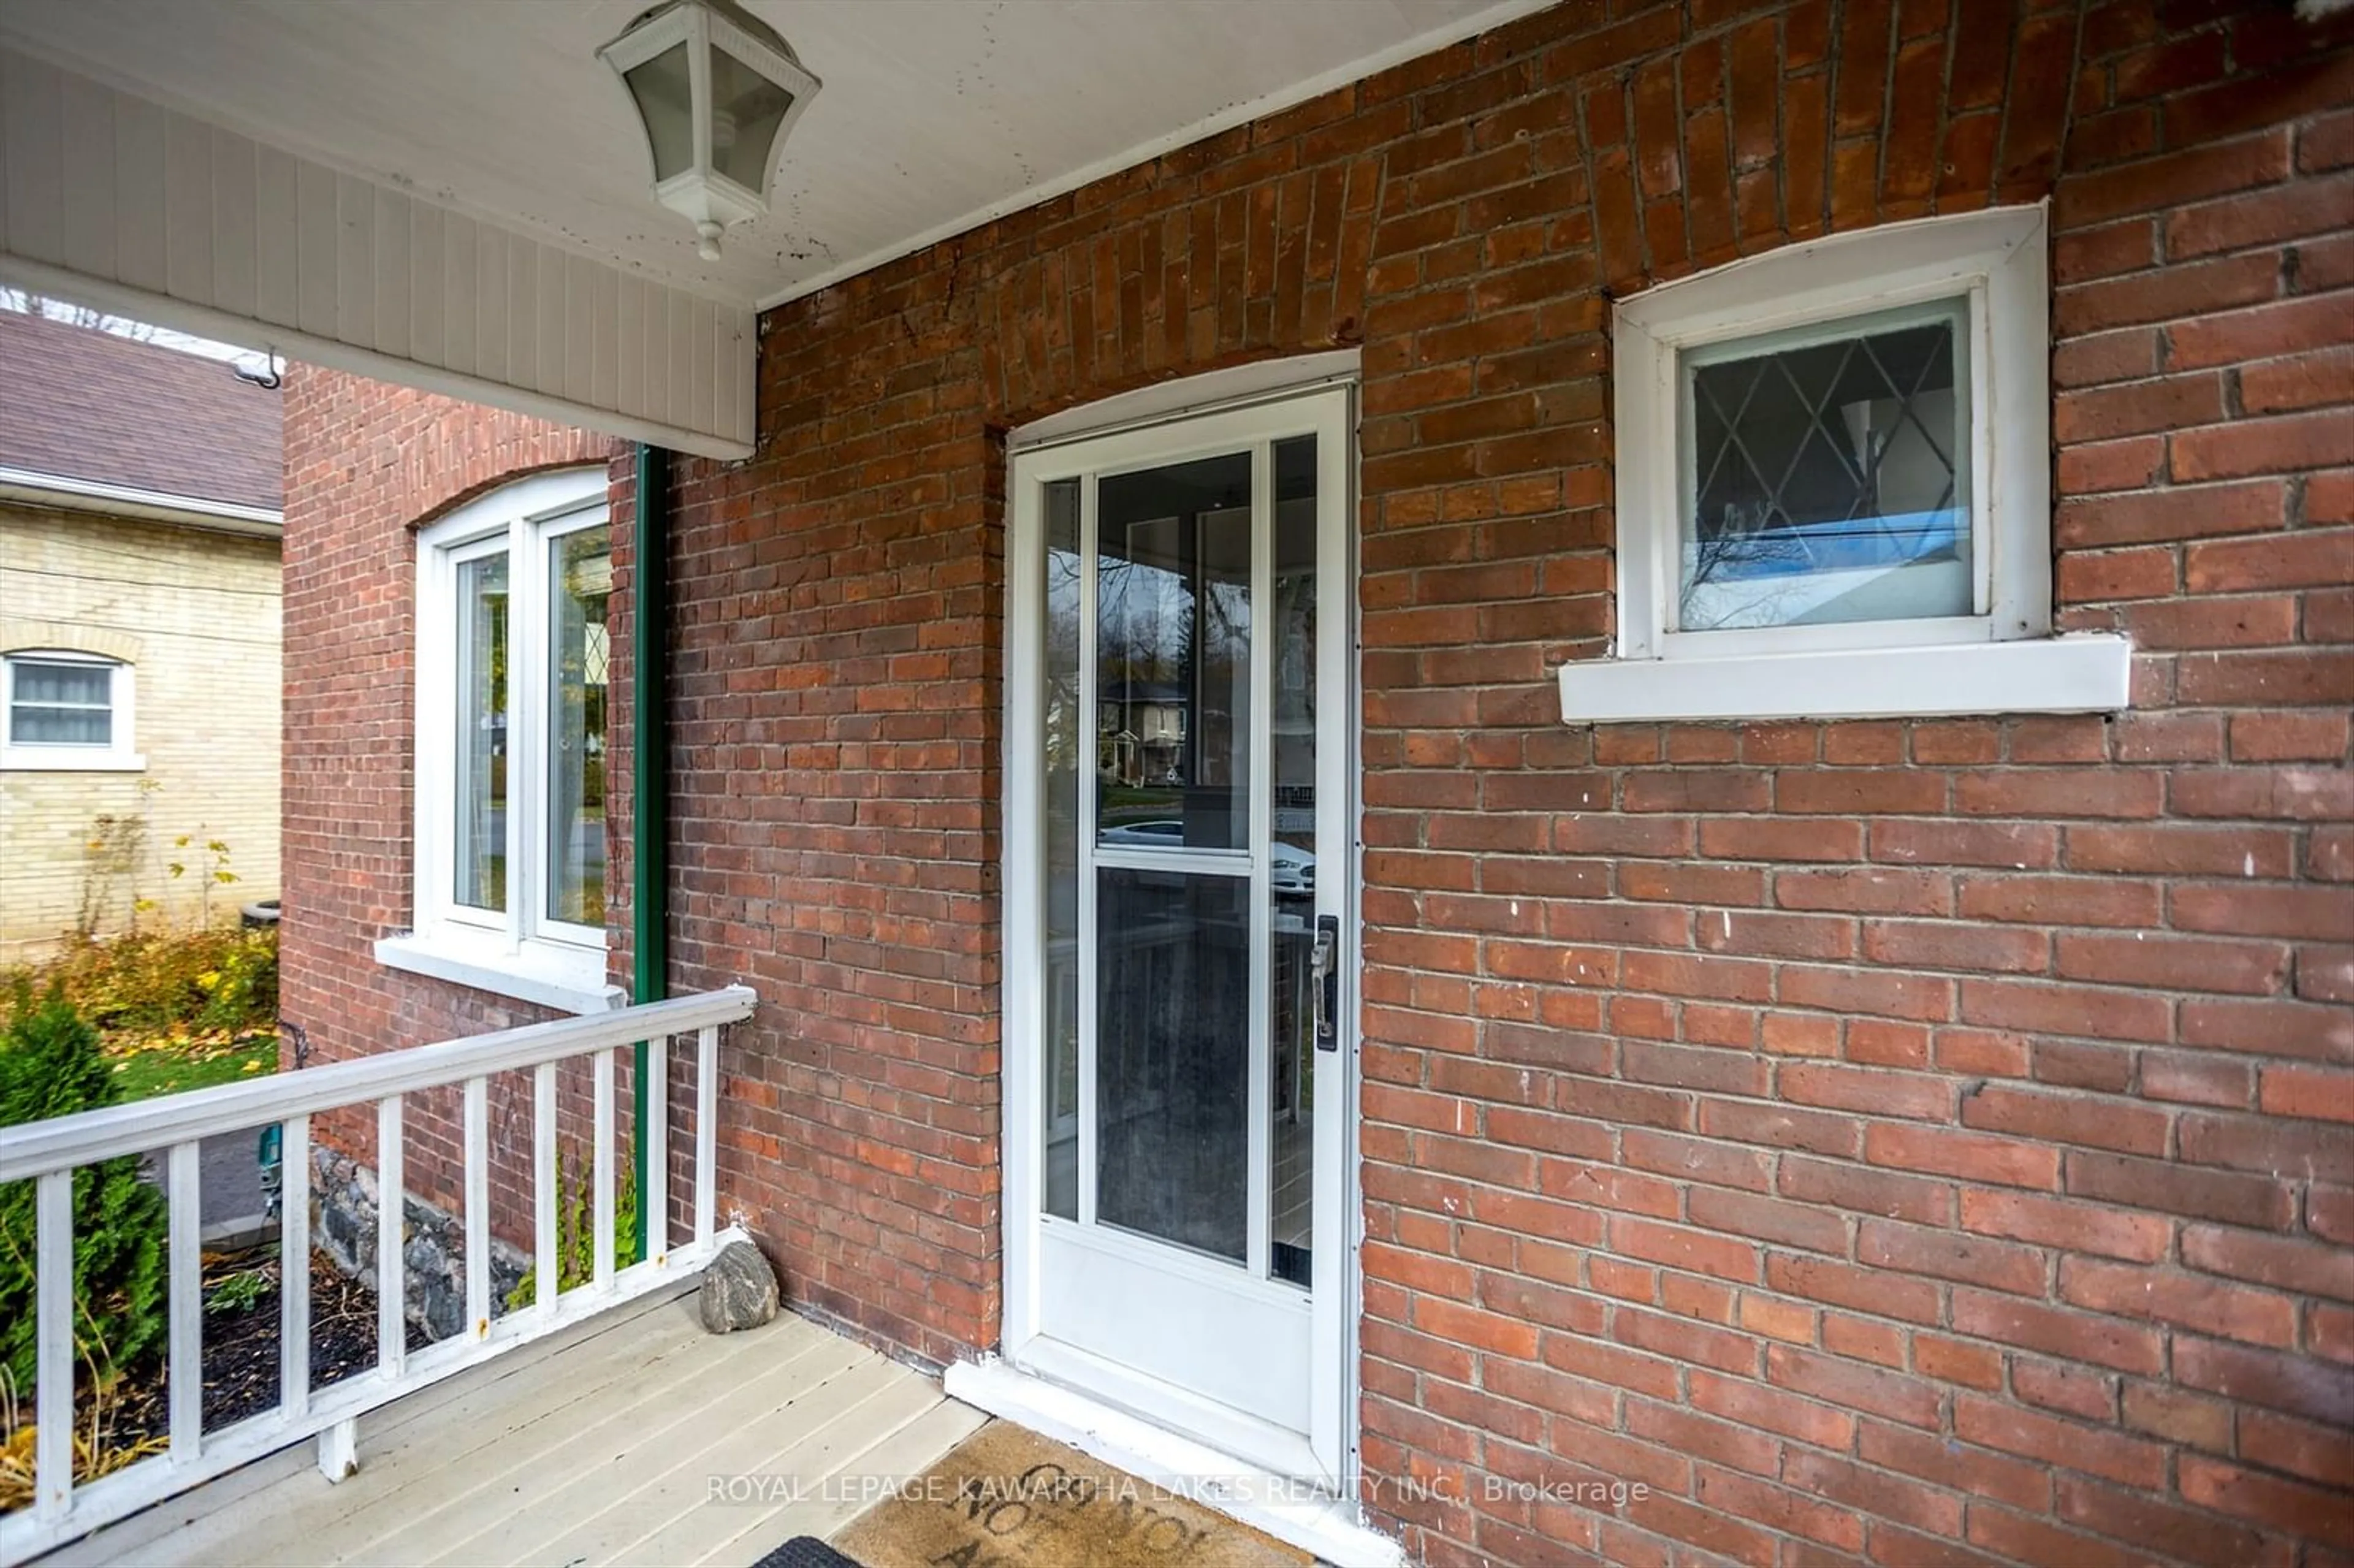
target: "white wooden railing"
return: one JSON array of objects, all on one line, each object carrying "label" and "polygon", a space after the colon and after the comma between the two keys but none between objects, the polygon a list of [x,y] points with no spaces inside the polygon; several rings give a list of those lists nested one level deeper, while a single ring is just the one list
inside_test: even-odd
[{"label": "white wooden railing", "polygon": [[[31,1507],[0,1518],[0,1563],[14,1563],[274,1450],[317,1435],[322,1469],[338,1479],[352,1467],[355,1418],[419,1387],[695,1273],[740,1231],[716,1229],[717,1048],[720,1027],[751,1015],[755,993],[737,988],[475,1036],[0,1129],[0,1181],[36,1181],[37,1334],[36,1497]],[[72,1477],[74,1390],[72,1175],[81,1166],[163,1150],[169,1224],[168,1450],[81,1486]],[[202,1139],[274,1124],[282,1128],[280,1396],[276,1408],[208,1434],[202,1429],[199,1157]],[[314,1392],[310,1369],[311,1117],[370,1103],[376,1110],[378,1366]],[[406,1346],[402,1181],[403,1096],[462,1086],[465,1331],[412,1353]],[[534,1074],[535,1303],[495,1319],[492,1310],[488,1086],[492,1075],[527,1069]],[[557,1064],[590,1056],[594,1125],[592,1193],[595,1274],[585,1287],[558,1293]],[[641,1041],[652,1042],[646,1085],[645,1257],[615,1269],[615,1052]],[[670,1221],[668,1068],[674,1037],[694,1036],[692,1236],[681,1244]]]}]

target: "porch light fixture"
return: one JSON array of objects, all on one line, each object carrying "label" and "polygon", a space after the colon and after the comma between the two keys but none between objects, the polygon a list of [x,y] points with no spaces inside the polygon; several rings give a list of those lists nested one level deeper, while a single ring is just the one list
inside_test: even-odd
[{"label": "porch light fixture", "polygon": [[765,215],[777,149],[820,86],[781,36],[733,0],[669,0],[639,16],[620,36],[598,51],[629,90],[648,141],[655,198],[695,223],[702,259],[717,260],[725,228]]}]

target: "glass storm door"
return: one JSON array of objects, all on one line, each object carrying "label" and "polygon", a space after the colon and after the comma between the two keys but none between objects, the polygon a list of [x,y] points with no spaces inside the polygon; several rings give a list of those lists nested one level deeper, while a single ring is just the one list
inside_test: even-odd
[{"label": "glass storm door", "polygon": [[1016,1363],[1285,1474],[1328,1478],[1341,1473],[1345,1374],[1341,1328],[1348,1239],[1341,1212],[1352,987],[1348,638],[1349,390],[1313,393],[1018,453],[1013,461],[1008,802],[1008,1354]]}]

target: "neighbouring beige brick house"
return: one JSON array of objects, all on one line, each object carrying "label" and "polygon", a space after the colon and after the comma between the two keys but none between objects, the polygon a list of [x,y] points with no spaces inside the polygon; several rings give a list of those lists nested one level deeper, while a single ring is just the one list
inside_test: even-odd
[{"label": "neighbouring beige brick house", "polygon": [[281,457],[280,394],[239,378],[227,363],[15,311],[0,311],[0,965],[38,957],[73,928],[110,934],[131,923],[233,918],[240,903],[276,897],[279,885]]}]

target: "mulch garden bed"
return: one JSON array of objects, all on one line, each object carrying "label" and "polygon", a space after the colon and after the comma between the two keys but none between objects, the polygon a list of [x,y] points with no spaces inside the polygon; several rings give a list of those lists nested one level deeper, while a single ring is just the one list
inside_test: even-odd
[{"label": "mulch garden bed", "polygon": [[[234,1254],[207,1254],[202,1261],[206,1311],[202,1330],[202,1430],[210,1433],[275,1408],[280,1399],[280,1267],[273,1249],[262,1247]],[[78,1386],[75,1416],[76,1473],[80,1484],[167,1449],[169,1437],[168,1369],[160,1359],[111,1390],[101,1412],[100,1453],[87,1450],[92,1429],[91,1390]],[[377,1298],[373,1287],[341,1275],[322,1254],[311,1258],[311,1383],[316,1391],[377,1366]],[[28,1387],[0,1402],[0,1514],[28,1506],[33,1497],[36,1391]],[[407,1348],[413,1351],[432,1342],[413,1322],[407,1329]]]},{"label": "mulch garden bed", "polygon": [[[203,1430],[210,1432],[274,1408],[280,1397],[281,1298],[278,1260],[267,1249],[239,1255],[207,1255],[204,1261],[204,1289],[209,1308],[225,1280],[259,1271],[264,1276],[261,1287],[234,1310],[207,1310],[203,1324]],[[312,1255],[310,1292],[312,1388],[321,1389],[378,1365],[377,1297],[372,1287],[341,1274],[323,1255]],[[161,1364],[118,1387],[109,1405],[113,1441],[125,1445],[168,1436],[168,1375]],[[431,1340],[412,1322],[406,1332],[408,1350],[420,1349]]]}]

